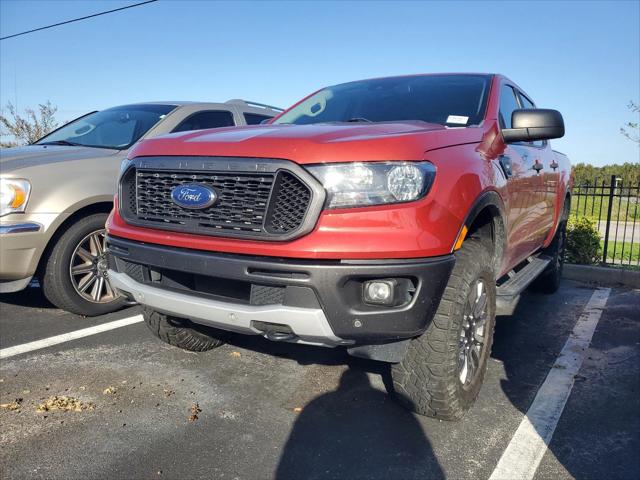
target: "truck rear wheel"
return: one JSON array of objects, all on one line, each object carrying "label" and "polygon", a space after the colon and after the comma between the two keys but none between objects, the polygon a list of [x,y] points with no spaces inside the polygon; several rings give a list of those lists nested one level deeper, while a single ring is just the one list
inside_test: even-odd
[{"label": "truck rear wheel", "polygon": [[392,376],[395,394],[399,402],[417,413],[445,420],[456,420],[462,418],[475,401],[483,382],[493,339],[496,292],[492,256],[487,247],[476,238],[469,238],[456,253],[456,263],[434,318],[423,335],[411,341],[406,356],[400,363],[392,365]]},{"label": "truck rear wheel", "polygon": [[226,332],[202,325],[197,324],[186,319],[171,316],[146,308],[143,311],[143,317],[148,327],[152,333],[165,343],[190,351],[199,352],[210,350],[222,346],[227,335]]},{"label": "truck rear wheel", "polygon": [[548,294],[554,294],[559,288],[563,270],[566,244],[566,221],[562,221],[560,224],[552,242],[543,252],[551,257],[551,261],[547,267],[539,277],[534,282],[532,286],[536,291]]}]

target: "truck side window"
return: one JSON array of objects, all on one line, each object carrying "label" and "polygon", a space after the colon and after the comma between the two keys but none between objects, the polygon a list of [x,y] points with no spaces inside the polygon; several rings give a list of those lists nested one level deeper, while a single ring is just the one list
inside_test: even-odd
[{"label": "truck side window", "polygon": [[512,124],[511,123],[513,111],[520,108],[513,88],[507,85],[503,85],[501,89],[500,100],[499,119],[501,128],[511,128]]},{"label": "truck side window", "polygon": [[232,113],[229,111],[201,111],[193,114],[182,121],[178,126],[174,128],[172,132],[179,132],[215,128],[230,126],[234,126],[235,125]]},{"label": "truck side window", "polygon": [[[534,104],[525,96],[520,91],[519,93],[519,98],[523,109],[532,109],[536,108]],[[527,142],[527,144],[537,147],[541,148],[545,145],[545,141],[535,141],[533,142]]]},{"label": "truck side window", "polygon": [[259,124],[265,120],[272,118],[271,116],[251,113],[243,113],[244,117],[246,121],[247,125],[255,125]]}]

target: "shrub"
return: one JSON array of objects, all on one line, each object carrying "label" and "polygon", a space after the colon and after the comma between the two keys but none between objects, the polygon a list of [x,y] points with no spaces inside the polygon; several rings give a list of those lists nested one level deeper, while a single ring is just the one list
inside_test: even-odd
[{"label": "shrub", "polygon": [[583,217],[576,218],[572,217],[568,220],[567,231],[566,259],[569,263],[582,264],[593,264],[598,262],[600,258],[600,236],[595,221],[589,218]]}]

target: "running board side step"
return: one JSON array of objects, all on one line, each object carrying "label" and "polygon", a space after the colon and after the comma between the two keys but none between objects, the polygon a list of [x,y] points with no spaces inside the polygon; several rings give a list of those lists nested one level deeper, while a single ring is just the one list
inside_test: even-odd
[{"label": "running board side step", "polygon": [[504,276],[507,279],[497,287],[496,295],[496,315],[511,315],[517,304],[521,293],[542,273],[552,260],[551,258],[545,255],[530,256],[525,262],[524,262]]}]

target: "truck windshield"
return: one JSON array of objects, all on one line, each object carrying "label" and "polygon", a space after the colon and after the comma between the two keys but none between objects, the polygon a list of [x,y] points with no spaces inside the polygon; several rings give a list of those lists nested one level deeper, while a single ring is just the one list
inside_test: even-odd
[{"label": "truck windshield", "polygon": [[176,107],[172,105],[147,104],[145,105],[132,105],[112,108],[90,114],[75,120],[67,124],[36,142],[37,145],[49,144],[87,146],[92,147],[114,149],[126,149],[132,145],[150,129]]},{"label": "truck windshield", "polygon": [[483,120],[491,77],[487,75],[421,75],[419,76],[393,77],[352,82],[329,87],[319,91],[298,105],[285,112],[274,124],[306,124],[344,122],[373,122],[420,121],[439,124],[451,127],[464,127],[478,124]]}]

